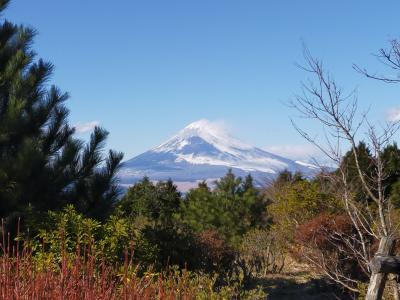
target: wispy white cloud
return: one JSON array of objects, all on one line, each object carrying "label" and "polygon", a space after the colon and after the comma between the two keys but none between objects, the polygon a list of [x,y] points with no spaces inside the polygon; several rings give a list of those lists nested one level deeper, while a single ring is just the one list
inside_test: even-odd
[{"label": "wispy white cloud", "polygon": [[95,127],[100,125],[100,122],[98,121],[92,121],[83,123],[79,122],[74,125],[74,126],[76,133],[86,133],[92,131]]},{"label": "wispy white cloud", "polygon": [[263,149],[274,154],[289,158],[294,160],[309,161],[313,159],[317,159],[317,160],[321,158],[322,154],[320,150],[314,146],[310,144],[285,144],[281,145],[274,145],[268,146]]},{"label": "wispy white cloud", "polygon": [[391,122],[395,122],[400,121],[400,107],[394,107],[390,109],[389,109],[386,114],[386,120]]}]

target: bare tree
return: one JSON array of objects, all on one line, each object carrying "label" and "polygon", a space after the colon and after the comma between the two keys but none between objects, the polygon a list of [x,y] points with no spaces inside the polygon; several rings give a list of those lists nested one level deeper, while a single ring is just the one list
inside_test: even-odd
[{"label": "bare tree", "polygon": [[358,65],[354,64],[353,67],[356,71],[364,75],[368,78],[379,80],[388,83],[400,83],[400,78],[398,73],[400,72],[400,41],[396,39],[390,40],[390,45],[388,49],[381,48],[375,56],[381,63],[397,74],[393,76],[381,75],[376,74],[378,73],[370,73],[367,69],[359,67]]},{"label": "bare tree", "polygon": [[[291,104],[303,117],[317,121],[323,125],[324,137],[322,141],[312,136],[292,121],[297,131],[307,140],[319,148],[338,168],[337,172],[327,174],[328,178],[341,188],[337,190],[345,211],[354,226],[356,234],[349,237],[341,236],[334,232],[329,233],[332,239],[340,238],[349,245],[346,251],[352,251],[362,268],[370,277],[367,299],[380,299],[384,290],[386,279],[385,274],[371,272],[369,262],[374,256],[392,254],[395,235],[395,227],[391,219],[392,206],[385,192],[386,187],[385,182],[387,175],[382,157],[382,151],[388,145],[399,128],[399,122],[388,122],[384,125],[379,127],[372,125],[367,118],[367,112],[358,113],[358,97],[355,91],[345,94],[332,77],[324,68],[322,61],[312,57],[306,47],[304,51],[305,65],[300,67],[309,74],[311,78],[302,84],[302,93],[295,98]],[[348,182],[347,169],[343,161],[343,153],[349,149],[354,157],[357,173],[366,196],[362,201],[354,199],[353,192]],[[356,282],[351,278],[344,276],[339,270],[324,268],[324,261],[314,261],[323,269],[329,277],[347,289],[357,291]],[[371,150],[372,174],[362,169],[357,148],[358,143],[363,140]],[[381,51],[382,58],[386,58],[393,68],[400,69],[400,47],[397,42],[392,44],[392,51]],[[366,71],[356,67],[356,69],[369,77],[391,82],[395,80],[371,75]],[[371,239],[379,243],[378,251],[371,253]],[[359,134],[363,130],[365,134]]]}]

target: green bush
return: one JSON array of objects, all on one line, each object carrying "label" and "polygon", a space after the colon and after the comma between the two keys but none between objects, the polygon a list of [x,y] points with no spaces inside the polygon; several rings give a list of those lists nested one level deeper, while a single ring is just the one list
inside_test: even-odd
[{"label": "green bush", "polygon": [[213,191],[208,187],[206,183],[200,183],[198,187],[190,191],[186,196],[185,201],[181,203],[180,219],[197,233],[213,230],[218,231],[222,236],[232,246],[236,248],[240,246],[241,240],[244,234],[254,228],[266,228],[269,224],[269,220],[267,212],[267,204],[262,194],[254,187],[252,179],[250,175],[243,180],[239,177],[235,176],[231,170],[222,178],[216,182],[216,187]]},{"label": "green bush", "polygon": [[33,240],[34,249],[43,259],[48,260],[61,261],[62,254],[74,255],[90,251],[95,254],[97,259],[106,261],[112,263],[123,261],[125,256],[126,251],[135,252],[134,259],[145,265],[150,265],[156,263],[159,254],[157,248],[144,239],[142,234],[128,219],[111,216],[104,224],[90,218],[86,218],[81,214],[77,213],[73,206],[69,205],[63,210],[59,212],[49,212],[46,218],[41,225],[37,237]]}]

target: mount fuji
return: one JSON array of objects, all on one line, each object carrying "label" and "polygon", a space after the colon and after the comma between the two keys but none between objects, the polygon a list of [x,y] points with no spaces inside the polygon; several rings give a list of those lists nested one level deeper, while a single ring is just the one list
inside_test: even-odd
[{"label": "mount fuji", "polygon": [[182,191],[195,186],[197,182],[205,180],[211,182],[225,175],[228,169],[232,169],[235,175],[243,177],[250,173],[258,186],[263,186],[274,178],[285,169],[292,172],[300,172],[306,176],[314,176],[319,170],[318,166],[296,161],[273,154],[247,144],[231,136],[220,126],[207,120],[200,120],[190,124],[174,136],[162,144],[125,162],[119,173],[120,182],[122,186],[129,186],[146,176],[155,181],[172,179]]}]

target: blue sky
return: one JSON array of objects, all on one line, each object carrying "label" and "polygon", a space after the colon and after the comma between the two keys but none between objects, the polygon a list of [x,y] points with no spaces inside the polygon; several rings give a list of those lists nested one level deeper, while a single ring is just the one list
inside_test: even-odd
[{"label": "blue sky", "polygon": [[[121,0],[110,1],[78,0],[63,1],[45,0],[30,1],[14,0],[5,14],[7,19],[33,27],[39,32],[34,47],[39,56],[54,63],[55,71],[52,82],[71,95],[68,105],[71,110],[70,120],[74,124],[100,124],[110,131],[109,147],[125,152],[127,159],[160,143],[189,123],[203,118],[227,122],[236,136],[257,146],[295,154],[308,149],[291,125],[288,119],[296,113],[285,105],[300,89],[300,81],[308,76],[294,65],[302,60],[302,40],[306,43],[314,55],[323,59],[339,83],[348,89],[358,88],[361,107],[371,106],[370,118],[376,122],[383,121],[388,111],[400,107],[400,86],[384,84],[366,79],[353,71],[352,64],[356,63],[373,71],[385,71],[371,54],[386,46],[388,39],[398,37],[400,1],[323,1],[319,0],[297,1],[237,1],[233,0],[175,1],[143,1]],[[319,130],[317,125],[311,129]]]}]

